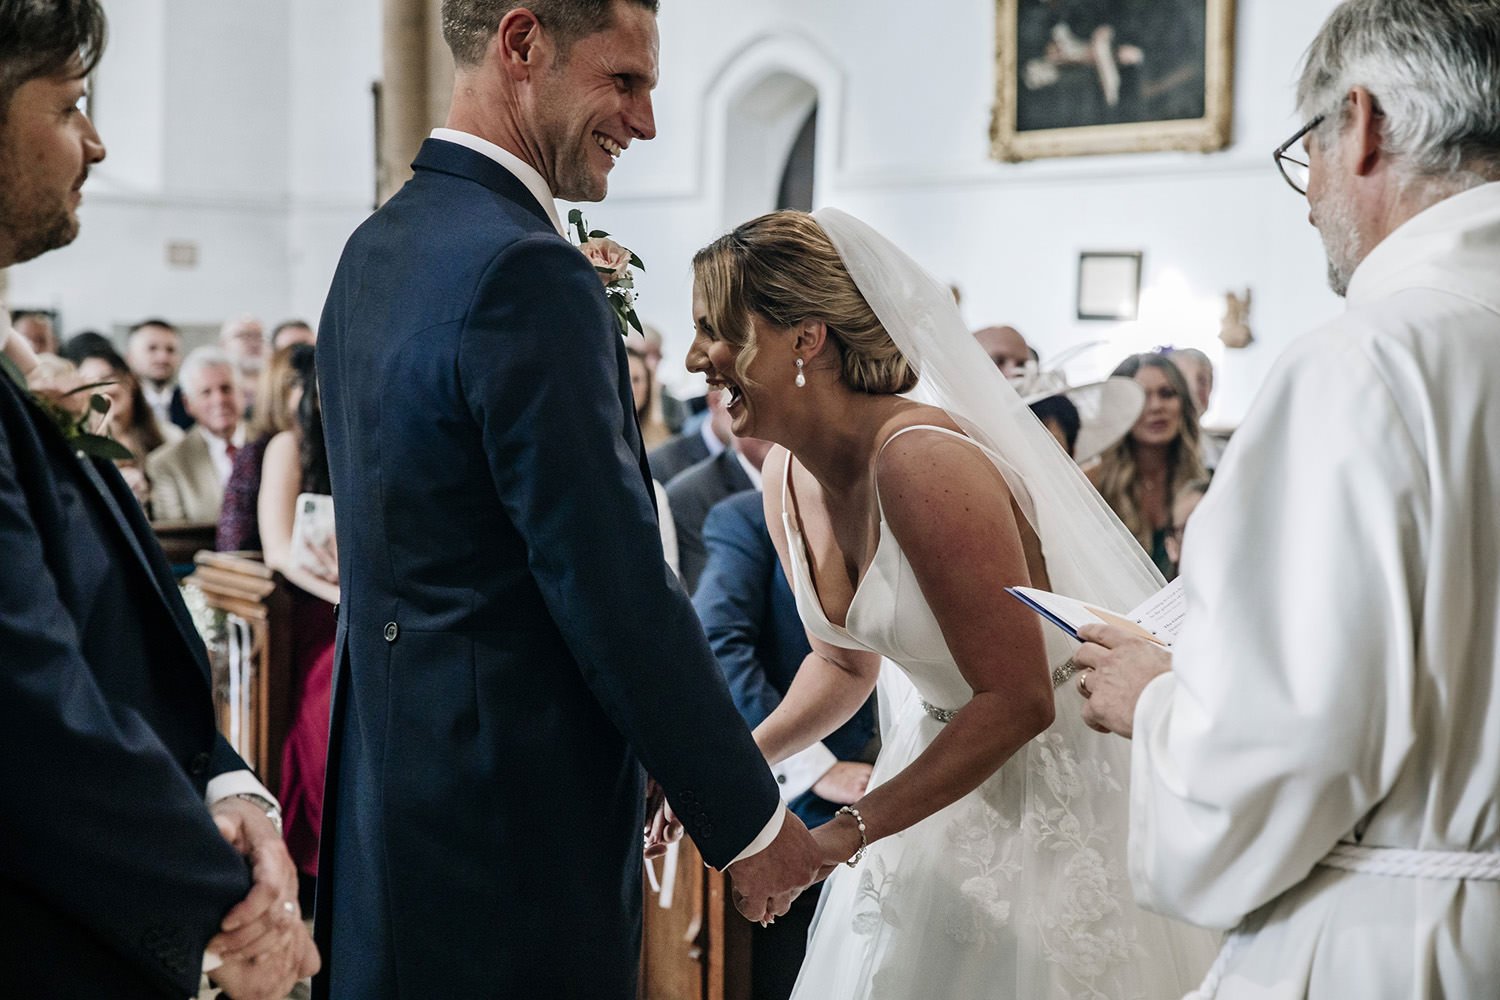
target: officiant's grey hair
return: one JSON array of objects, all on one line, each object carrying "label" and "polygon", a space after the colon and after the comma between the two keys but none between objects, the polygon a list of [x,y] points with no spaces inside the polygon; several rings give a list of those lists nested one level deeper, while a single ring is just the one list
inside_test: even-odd
[{"label": "officiant's grey hair", "polygon": [[1500,89],[1500,0],[1348,0],[1333,12],[1308,50],[1298,90],[1299,107],[1307,119],[1324,114],[1323,140],[1347,120],[1348,104],[1344,99],[1352,87],[1364,86],[1383,112],[1382,142],[1414,180],[1443,179],[1459,181],[1462,188],[1500,178],[1500,116],[1495,109]]},{"label": "officiant's grey hair", "polygon": [[99,0],[0,0],[0,123],[4,122],[16,90],[30,80],[68,73],[80,78],[92,72],[102,54],[106,38],[106,18]]},{"label": "officiant's grey hair", "polygon": [[538,23],[556,38],[563,60],[573,42],[613,26],[617,4],[647,8],[654,14],[659,11],[659,0],[505,0],[442,0],[442,33],[459,67],[481,64],[501,20],[513,10],[524,8],[535,16]]}]

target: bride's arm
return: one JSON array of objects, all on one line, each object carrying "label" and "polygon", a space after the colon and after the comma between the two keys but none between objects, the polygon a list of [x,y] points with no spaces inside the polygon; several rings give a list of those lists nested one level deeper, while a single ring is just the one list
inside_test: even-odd
[{"label": "bride's arm", "polygon": [[[877,482],[885,519],[911,566],[957,665],[974,694],[912,764],[857,802],[870,842],[901,831],[960,799],[993,774],[1013,753],[1050,725],[1055,712],[1039,617],[1005,596],[1004,587],[1028,584],[1024,547],[1011,508],[1010,494],[999,471],[971,444],[935,434],[913,433],[901,436],[884,449],[877,463]],[[846,814],[816,831],[831,863],[848,859],[861,844],[857,824]]]},{"label": "bride's arm", "polygon": [[[879,655],[831,646],[809,635],[812,652],[805,658],[779,705],[754,731],[755,740],[770,764],[775,764],[820,741],[855,715],[873,693],[880,666]],[[788,581],[793,580],[787,538],[782,517],[782,485],[788,452],[777,446],[768,456],[763,466],[764,496],[767,526]]]}]

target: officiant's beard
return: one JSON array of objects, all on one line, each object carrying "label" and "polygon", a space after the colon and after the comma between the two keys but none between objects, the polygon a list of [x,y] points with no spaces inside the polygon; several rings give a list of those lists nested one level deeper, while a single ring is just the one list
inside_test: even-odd
[{"label": "officiant's beard", "polygon": [[1327,262],[1327,275],[1329,287],[1340,297],[1346,296],[1351,277],[1364,256],[1356,212],[1352,198],[1346,187],[1335,187],[1323,195],[1316,210],[1319,231],[1324,245]]}]

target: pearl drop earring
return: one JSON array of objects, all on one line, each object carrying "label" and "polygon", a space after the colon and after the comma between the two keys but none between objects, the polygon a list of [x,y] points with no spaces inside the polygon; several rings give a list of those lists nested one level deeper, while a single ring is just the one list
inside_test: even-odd
[{"label": "pearl drop earring", "polygon": [[801,357],[797,357],[795,362],[797,370],[797,374],[795,378],[795,385],[799,388],[805,387],[806,383],[805,375],[803,370],[805,362]]}]

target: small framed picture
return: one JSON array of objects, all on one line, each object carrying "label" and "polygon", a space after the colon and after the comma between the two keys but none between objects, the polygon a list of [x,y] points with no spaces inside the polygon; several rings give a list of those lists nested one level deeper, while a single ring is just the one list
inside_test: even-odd
[{"label": "small framed picture", "polygon": [[1143,252],[1082,252],[1079,257],[1076,313],[1079,320],[1131,321],[1138,317]]}]

